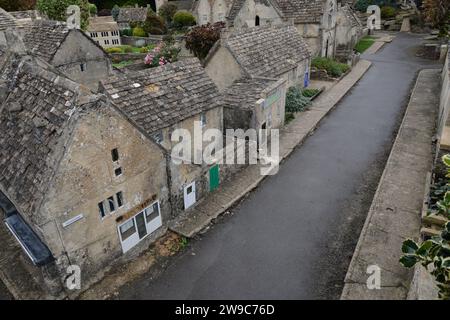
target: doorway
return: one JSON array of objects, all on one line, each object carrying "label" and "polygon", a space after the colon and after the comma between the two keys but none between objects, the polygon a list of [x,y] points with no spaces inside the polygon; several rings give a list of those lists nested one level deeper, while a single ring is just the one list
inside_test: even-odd
[{"label": "doorway", "polygon": [[196,195],[195,182],[193,182],[185,187],[184,190],[184,206],[185,210],[189,208],[196,203]]},{"label": "doorway", "polygon": [[215,190],[219,187],[220,180],[219,173],[219,167],[220,166],[216,165],[212,167],[211,167],[209,171],[210,190],[210,192],[214,191]]}]

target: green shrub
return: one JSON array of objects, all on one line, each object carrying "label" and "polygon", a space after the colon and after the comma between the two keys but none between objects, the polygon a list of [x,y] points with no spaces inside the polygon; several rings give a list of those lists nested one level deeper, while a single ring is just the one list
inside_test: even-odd
[{"label": "green shrub", "polygon": [[182,28],[191,26],[195,25],[196,21],[194,16],[190,13],[188,11],[182,10],[177,12],[176,12],[174,16],[173,17],[173,25],[177,28]]},{"label": "green shrub", "polygon": [[121,36],[132,36],[133,30],[131,29],[125,29],[120,31]]},{"label": "green shrub", "polygon": [[160,17],[154,14],[149,13],[143,26],[144,31],[148,33],[149,34],[154,34],[158,35],[165,34],[167,31],[166,25],[163,19]]},{"label": "green shrub", "polygon": [[89,12],[91,16],[95,16],[97,13],[98,12],[97,7],[95,4],[89,3]]},{"label": "green shrub", "polygon": [[312,66],[318,69],[325,70],[326,70],[328,74],[334,77],[339,77],[343,74],[349,70],[349,66],[347,64],[339,63],[329,58],[321,57],[315,57],[312,61]]},{"label": "green shrub", "polygon": [[132,32],[132,35],[135,37],[146,37],[147,35],[147,34],[144,30],[143,28],[139,27],[135,27]]},{"label": "green shrub", "polygon": [[104,50],[108,53],[121,53],[123,52],[121,48],[119,47],[110,47],[112,48],[107,48]]},{"label": "green shrub", "polygon": [[123,45],[121,48],[124,53],[129,53],[133,52],[133,50],[132,46],[128,45]]},{"label": "green shrub", "polygon": [[391,18],[395,17],[396,13],[396,9],[392,7],[388,6],[385,6],[381,8],[381,16],[383,19],[390,18]]},{"label": "green shrub", "polygon": [[171,24],[173,17],[178,10],[178,8],[175,4],[169,3],[164,3],[158,10],[158,15],[162,17],[166,21]]},{"label": "green shrub", "polygon": [[304,111],[310,106],[311,102],[309,99],[302,95],[302,90],[296,87],[290,87],[288,90],[286,97],[286,112],[300,112]]},{"label": "green shrub", "polygon": [[139,52],[142,53],[147,53],[149,51],[147,47],[141,47],[140,49],[139,47]]},{"label": "green shrub", "polygon": [[307,88],[302,90],[302,95],[308,98],[312,98],[313,97],[321,91],[318,89],[311,88]]}]

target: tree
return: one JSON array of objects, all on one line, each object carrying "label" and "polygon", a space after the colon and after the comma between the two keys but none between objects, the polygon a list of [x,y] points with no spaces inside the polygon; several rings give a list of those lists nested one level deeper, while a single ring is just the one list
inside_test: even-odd
[{"label": "tree", "polygon": [[97,11],[97,6],[94,4],[89,3],[89,12],[91,16],[93,16],[97,15],[98,9]]},{"label": "tree", "polygon": [[66,9],[71,5],[76,5],[80,7],[81,13],[81,29],[85,30],[88,24],[89,14],[89,2],[86,0],[37,0],[36,6],[39,11],[44,13],[51,19],[65,22],[67,18]]},{"label": "tree", "polygon": [[36,4],[36,0],[0,0],[0,7],[7,11],[16,11],[29,10],[34,9],[34,8]]},{"label": "tree", "polygon": [[162,18],[151,11],[149,11],[145,22],[144,23],[143,28],[146,33],[158,35],[164,34],[168,31],[167,30],[164,20]]},{"label": "tree", "polygon": [[117,21],[117,20],[119,13],[120,9],[118,5],[114,5],[114,6],[111,11],[111,14],[114,20]]},{"label": "tree", "polygon": [[183,28],[195,25],[196,24],[196,20],[194,16],[189,12],[184,10],[180,10],[182,11],[177,11],[173,17],[173,25],[177,28]]},{"label": "tree", "polygon": [[171,23],[174,16],[178,9],[178,8],[175,4],[169,3],[165,3],[158,9],[158,13],[167,23]]},{"label": "tree", "polygon": [[204,59],[207,55],[212,47],[220,38],[221,29],[225,28],[225,23],[221,22],[217,22],[213,24],[209,24],[194,27],[186,36],[186,48],[193,53],[200,59]]},{"label": "tree", "polygon": [[448,25],[450,22],[450,2],[447,0],[424,0],[422,5],[424,17],[425,21],[429,23],[434,27],[440,29],[442,35],[447,35],[448,31]]}]

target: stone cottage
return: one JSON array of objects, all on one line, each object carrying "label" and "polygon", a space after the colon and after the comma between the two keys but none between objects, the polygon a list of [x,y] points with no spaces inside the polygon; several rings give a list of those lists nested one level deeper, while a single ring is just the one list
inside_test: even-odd
[{"label": "stone cottage", "polygon": [[86,32],[87,35],[103,48],[115,47],[121,45],[121,40],[118,23],[114,20],[112,16],[97,16],[95,17],[90,17],[88,21],[88,26]]},{"label": "stone cottage", "polygon": [[334,56],[335,48],[336,26],[336,17],[338,9],[337,0],[234,0],[227,18],[229,25],[238,28],[270,24],[280,24],[288,21],[292,21],[300,34],[301,34],[307,43],[313,55],[319,55],[329,57]]},{"label": "stone cottage", "polygon": [[285,119],[286,80],[282,79],[277,80],[266,78],[244,78],[235,81],[223,94],[224,106],[224,129],[242,129],[246,130],[251,128],[258,130],[262,129],[267,130],[280,128],[284,125]]},{"label": "stone cottage", "polygon": [[247,28],[223,33],[221,38],[211,50],[205,61],[205,68],[207,73],[222,92],[237,80],[246,77],[266,77],[274,79],[285,79],[287,87],[299,85],[307,87],[309,79],[309,71],[311,56],[308,46],[293,25],[279,25],[273,26],[268,25],[259,27]]},{"label": "stone cottage", "polygon": [[344,58],[351,55],[355,46],[364,34],[364,27],[360,20],[354,11],[350,7],[349,5],[344,5],[339,8],[337,13],[336,20],[336,56]]},{"label": "stone cottage", "polygon": [[70,29],[63,23],[45,20],[36,20],[18,29],[22,35],[23,41],[29,53],[44,60],[52,65],[69,78],[74,81],[84,85],[94,91],[96,91],[100,80],[108,77],[112,73],[112,68],[110,60],[107,54],[101,47],[82,31],[75,29]]},{"label": "stone cottage", "polygon": [[[197,140],[192,142],[192,156],[181,164],[175,162],[185,155],[174,157],[172,153],[174,147],[178,142],[172,142],[172,135],[176,129],[183,129],[190,135],[193,140],[200,139],[203,132],[207,129],[217,129],[223,132],[223,109],[220,103],[220,95],[217,88],[205,72],[198,59],[192,58],[159,67],[152,68],[116,76],[102,82],[103,89],[116,105],[129,117],[130,121],[154,138],[164,149],[169,159],[168,169],[172,208],[174,215],[191,207],[209,192],[217,188],[219,181],[227,174],[217,165],[205,163],[200,158],[200,162],[192,161],[192,157],[201,156],[204,151],[205,143],[200,150],[194,150],[193,145]],[[218,143],[216,151],[222,147]]]},{"label": "stone cottage", "polygon": [[193,6],[193,12],[196,19],[198,25],[203,25],[209,23],[214,23],[222,21],[225,22],[231,5],[233,0],[196,0]]},{"label": "stone cottage", "polygon": [[148,11],[151,10],[150,4],[146,7],[138,7],[136,3],[136,7],[124,7],[120,8],[119,13],[117,18],[117,22],[120,30],[130,29],[132,24],[137,23],[142,23],[146,21]]},{"label": "stone cottage", "polygon": [[6,223],[33,262],[39,265],[53,265],[57,271],[52,279],[47,273],[44,277],[55,291],[59,282],[67,277],[66,268],[70,265],[77,265],[82,269],[83,284],[99,271],[105,271],[109,265],[139,243],[152,240],[165,231],[164,226],[170,215],[169,190],[167,186],[167,172],[164,151],[146,133],[127,119],[120,110],[102,96],[94,95],[86,88],[62,76],[54,67],[39,59],[12,55],[1,71],[1,88],[0,125],[3,129],[0,138],[0,190],[16,208],[17,212],[7,211]]}]

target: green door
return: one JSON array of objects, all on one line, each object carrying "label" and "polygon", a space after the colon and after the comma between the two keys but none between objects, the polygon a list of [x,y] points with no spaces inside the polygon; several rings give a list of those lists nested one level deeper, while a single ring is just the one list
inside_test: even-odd
[{"label": "green door", "polygon": [[213,191],[217,189],[219,185],[219,167],[220,166],[216,165],[211,168],[210,169],[209,173],[210,177],[210,191]]}]

